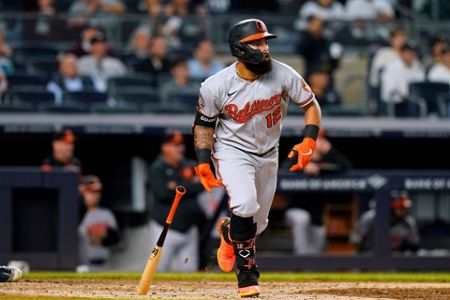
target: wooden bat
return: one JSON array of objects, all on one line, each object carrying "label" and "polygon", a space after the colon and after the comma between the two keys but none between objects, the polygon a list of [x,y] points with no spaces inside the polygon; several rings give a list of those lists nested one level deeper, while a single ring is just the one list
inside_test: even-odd
[{"label": "wooden bat", "polygon": [[176,194],[165,224],[163,229],[155,246],[150,255],[145,268],[142,274],[137,290],[137,295],[146,295],[152,282],[155,273],[162,253],[163,247],[167,233],[173,220],[176,210],[180,201],[182,197],[186,192],[186,188],[182,186],[176,186]]}]

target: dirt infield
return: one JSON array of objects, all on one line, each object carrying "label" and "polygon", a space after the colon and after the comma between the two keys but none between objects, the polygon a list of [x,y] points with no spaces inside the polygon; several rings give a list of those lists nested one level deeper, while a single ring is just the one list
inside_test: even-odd
[{"label": "dirt infield", "polygon": [[[15,283],[5,283],[0,285],[0,299],[53,299],[70,298],[97,299],[211,299],[238,299],[234,282],[228,281],[212,281],[208,280],[190,281],[157,281],[152,285],[151,296],[136,296],[135,291],[137,281],[128,279],[26,279]],[[446,300],[450,299],[450,283],[396,283],[366,282],[362,283],[348,282],[269,282],[261,281],[262,293],[260,299],[398,299],[409,299]]]}]

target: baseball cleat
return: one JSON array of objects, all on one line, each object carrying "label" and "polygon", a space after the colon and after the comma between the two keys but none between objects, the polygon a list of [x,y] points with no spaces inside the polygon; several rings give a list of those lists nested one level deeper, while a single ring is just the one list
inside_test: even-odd
[{"label": "baseball cleat", "polygon": [[10,266],[0,266],[0,278],[3,280],[0,280],[0,281],[4,281],[11,282],[18,281],[22,276],[22,272],[19,268]]},{"label": "baseball cleat", "polygon": [[233,270],[235,263],[235,256],[233,246],[231,243],[231,240],[229,236],[229,229],[230,217],[223,217],[218,224],[218,229],[221,241],[219,247],[217,251],[217,258],[218,264],[220,268],[223,272],[230,272]]},{"label": "baseball cleat", "polygon": [[259,296],[260,294],[260,290],[258,285],[252,285],[254,286],[250,286],[239,288],[238,289],[239,294],[241,298],[255,298]]}]

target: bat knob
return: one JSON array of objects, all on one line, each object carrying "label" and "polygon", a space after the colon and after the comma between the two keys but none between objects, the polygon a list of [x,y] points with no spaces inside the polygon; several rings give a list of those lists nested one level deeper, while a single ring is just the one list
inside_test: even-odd
[{"label": "bat knob", "polygon": [[186,192],[186,188],[183,186],[177,186],[176,188],[176,192],[177,194],[184,195]]}]

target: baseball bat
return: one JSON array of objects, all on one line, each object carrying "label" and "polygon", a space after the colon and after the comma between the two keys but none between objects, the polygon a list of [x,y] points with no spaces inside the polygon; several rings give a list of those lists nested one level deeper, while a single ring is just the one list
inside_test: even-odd
[{"label": "baseball bat", "polygon": [[176,210],[180,201],[182,197],[186,192],[186,188],[182,186],[176,186],[176,194],[172,205],[168,215],[163,229],[155,246],[150,255],[145,268],[142,274],[137,290],[137,295],[146,295],[152,282],[155,273],[162,253],[163,247],[167,233],[173,220]]}]

